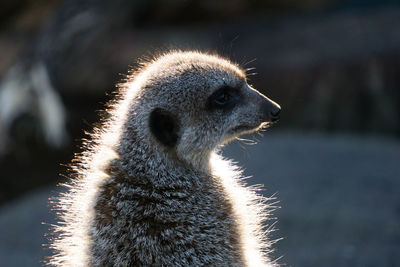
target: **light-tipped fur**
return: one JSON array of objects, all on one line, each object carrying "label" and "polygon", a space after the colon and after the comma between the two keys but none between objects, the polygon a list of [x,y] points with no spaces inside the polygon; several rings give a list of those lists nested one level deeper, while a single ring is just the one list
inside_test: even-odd
[{"label": "light-tipped fur", "polygon": [[[240,169],[217,153],[221,145],[226,143],[240,135],[256,131],[270,120],[265,117],[266,109],[266,103],[277,109],[277,105],[254,90],[247,84],[244,71],[236,65],[221,57],[195,52],[182,52],[176,51],[165,54],[145,64],[122,85],[119,93],[109,106],[107,119],[93,132],[91,141],[82,155],[76,158],[72,166],[75,176],[67,186],[69,190],[57,200],[56,205],[60,212],[61,221],[55,229],[55,237],[50,246],[57,252],[49,261],[49,265],[64,266],[270,266],[276,265],[267,257],[271,249],[263,223],[270,211],[265,199],[253,188],[245,186]],[[226,107],[226,95],[217,96],[217,100],[209,97],[219,88],[237,90],[241,97],[231,94],[231,107]]]}]

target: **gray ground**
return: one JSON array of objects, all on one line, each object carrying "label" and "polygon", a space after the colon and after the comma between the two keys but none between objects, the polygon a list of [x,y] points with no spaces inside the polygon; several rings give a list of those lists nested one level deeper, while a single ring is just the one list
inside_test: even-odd
[{"label": "gray ground", "polygon": [[[257,137],[260,141],[258,145],[241,147],[238,142],[225,149],[225,155],[236,160],[246,168],[245,174],[254,176],[248,182],[265,184],[266,189],[263,193],[267,196],[277,193],[281,208],[274,213],[278,219],[277,227],[280,230],[274,233],[274,238],[285,237],[276,246],[277,251],[276,256],[284,255],[280,262],[290,266],[400,266],[400,141],[371,137],[339,136],[293,133],[278,133],[271,131],[262,138]],[[0,266],[41,266],[40,261],[46,253],[41,246],[45,239],[43,235],[47,228],[42,222],[53,223],[53,217],[48,211],[47,198],[54,193],[54,188],[44,188],[30,194],[19,200],[0,207]]]}]

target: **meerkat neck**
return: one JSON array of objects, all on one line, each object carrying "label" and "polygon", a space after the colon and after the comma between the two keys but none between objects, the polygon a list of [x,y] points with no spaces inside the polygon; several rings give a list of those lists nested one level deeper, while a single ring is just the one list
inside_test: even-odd
[{"label": "meerkat neck", "polygon": [[[124,145],[120,146],[117,150],[120,157],[119,163],[128,177],[134,177],[141,173],[145,174],[141,179],[155,187],[162,187],[179,183],[183,183],[186,177],[208,176],[209,172],[208,164],[204,163],[204,167],[200,168],[191,164],[189,164],[184,160],[179,159],[177,155],[167,149],[161,148],[154,145],[146,140],[140,140],[137,133],[130,132],[129,139],[125,138],[122,142]],[[191,177],[187,182],[186,186],[199,183],[200,182]]]}]

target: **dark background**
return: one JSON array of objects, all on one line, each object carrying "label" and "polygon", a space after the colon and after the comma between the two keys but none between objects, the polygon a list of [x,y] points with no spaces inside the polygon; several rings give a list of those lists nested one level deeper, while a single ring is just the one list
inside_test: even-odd
[{"label": "dark background", "polygon": [[[28,223],[37,220],[53,222],[46,200],[56,184],[64,181],[65,167],[78,149],[85,132],[99,119],[98,113],[129,69],[137,67],[138,60],[174,48],[217,52],[248,68],[252,85],[283,106],[282,120],[262,137],[258,137],[259,145],[243,148],[241,143],[228,147],[226,153],[248,168],[245,173],[256,177],[248,182],[265,184],[267,197],[276,192],[282,208],[276,212],[278,232],[273,237],[286,237],[277,244],[276,257],[284,255],[280,262],[292,266],[400,266],[400,234],[400,166],[400,2],[393,0],[313,0],[295,1],[197,0],[185,1],[157,0],[77,1],[23,0],[19,1],[3,0],[0,5],[0,105],[11,103],[23,95],[24,99],[12,118],[0,109],[0,223],[1,256],[7,256],[9,266],[23,266],[31,261],[37,262],[44,253],[37,247],[42,241],[43,226],[29,236],[21,235]],[[12,90],[16,95],[5,96],[5,80],[10,79],[22,81],[37,69],[39,63],[45,66],[53,92],[61,99],[60,105],[66,112],[64,137],[58,144],[47,140],[40,109],[49,104],[39,102],[41,91],[32,87],[27,93],[17,86]],[[9,73],[16,65],[21,69],[16,77]],[[23,259],[22,251],[34,247]]]}]

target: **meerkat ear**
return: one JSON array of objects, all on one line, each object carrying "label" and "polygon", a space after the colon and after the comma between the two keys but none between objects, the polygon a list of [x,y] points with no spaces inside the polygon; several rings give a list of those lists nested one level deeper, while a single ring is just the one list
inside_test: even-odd
[{"label": "meerkat ear", "polygon": [[170,112],[160,108],[155,108],[150,115],[149,123],[150,129],[152,133],[160,142],[166,146],[171,147],[175,146],[178,140],[179,125],[178,125],[177,121]]}]

